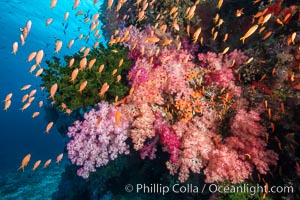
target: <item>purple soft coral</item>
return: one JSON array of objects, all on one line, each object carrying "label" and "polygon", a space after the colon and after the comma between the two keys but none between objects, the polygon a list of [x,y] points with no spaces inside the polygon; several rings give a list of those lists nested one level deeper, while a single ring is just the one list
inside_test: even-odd
[{"label": "purple soft coral", "polygon": [[67,144],[68,156],[72,163],[82,167],[78,169],[77,174],[85,178],[89,177],[90,172],[95,172],[97,167],[105,166],[111,160],[116,159],[119,154],[129,154],[129,146],[125,142],[129,134],[128,123],[122,120],[117,126],[115,120],[115,114],[118,109],[104,101],[98,104],[99,110],[92,109],[90,112],[84,115],[85,120],[82,122],[76,121],[73,126],[68,128],[68,136],[74,138]]}]

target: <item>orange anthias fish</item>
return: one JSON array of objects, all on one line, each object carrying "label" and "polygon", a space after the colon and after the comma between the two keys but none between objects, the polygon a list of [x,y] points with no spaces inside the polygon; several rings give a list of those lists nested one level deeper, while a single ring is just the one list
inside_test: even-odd
[{"label": "orange anthias fish", "polygon": [[30,53],[27,59],[28,62],[30,62],[34,59],[37,54],[37,52],[34,52]]},{"label": "orange anthias fish", "polygon": [[117,126],[118,126],[120,122],[121,112],[120,110],[117,110],[115,116],[115,122]]},{"label": "orange anthias fish", "polygon": [[258,25],[255,25],[253,26],[246,32],[244,36],[239,39],[242,40],[243,45],[245,40],[245,39],[252,35],[257,29],[258,27]]},{"label": "orange anthias fish", "polygon": [[80,2],[80,0],[74,0],[73,9],[76,9],[78,6]]},{"label": "orange anthias fish", "polygon": [[104,64],[101,64],[99,68],[98,73],[101,73],[102,72],[104,68]]},{"label": "orange anthias fish", "polygon": [[33,118],[37,117],[40,113],[39,112],[35,112],[32,114],[32,118]]},{"label": "orange anthias fish", "polygon": [[49,166],[50,162],[51,164],[51,159],[48,159],[45,163],[43,167],[43,168],[47,168],[45,167]]},{"label": "orange anthias fish", "polygon": [[243,11],[244,8],[240,8],[242,9],[237,9],[235,15],[237,17],[239,17],[244,14]]},{"label": "orange anthias fish", "polygon": [[58,155],[56,159],[56,163],[59,164],[61,161],[63,157],[63,153],[62,153]]},{"label": "orange anthias fish", "polygon": [[52,127],[54,123],[55,122],[49,122],[46,128],[46,131],[44,131],[48,134]]},{"label": "orange anthias fish", "polygon": [[30,160],[31,156],[31,154],[27,154],[23,159],[21,165],[18,169],[18,170],[22,169],[24,173],[24,169],[28,164]]},{"label": "orange anthias fish", "polygon": [[37,160],[39,161],[36,161],[32,169],[33,171],[36,170],[39,165],[40,165],[41,161],[42,160]]},{"label": "orange anthias fish", "polygon": [[20,109],[22,112],[26,109],[32,104],[28,102],[29,103],[27,103]]},{"label": "orange anthias fish", "polygon": [[111,8],[113,4],[113,0],[108,0],[108,4],[107,8],[110,9],[111,9]]},{"label": "orange anthias fish", "polygon": [[18,42],[14,42],[12,46],[13,50],[12,53],[16,55],[16,54],[18,50]]},{"label": "orange anthias fish", "polygon": [[73,82],[74,85],[74,82],[78,74],[79,70],[77,67],[76,69],[74,69],[71,75],[71,77],[70,81]]},{"label": "orange anthias fish", "polygon": [[50,8],[54,8],[56,6],[57,0],[52,0],[50,6]]},{"label": "orange anthias fish", "polygon": [[96,61],[96,58],[93,58],[93,59],[89,61],[88,68],[88,69],[92,69],[92,68]]},{"label": "orange anthias fish", "polygon": [[52,98],[54,101],[54,97],[57,91],[58,87],[57,83],[56,83],[52,85],[50,90],[50,94],[49,98]]},{"label": "orange anthias fish", "polygon": [[87,85],[87,81],[85,81],[87,80],[83,81],[80,85],[79,91],[80,93],[84,90]]},{"label": "orange anthias fish", "polygon": [[63,44],[61,40],[57,40],[55,46],[56,46],[55,51],[55,53],[59,53],[60,49],[61,51],[62,45]]},{"label": "orange anthias fish", "polygon": [[102,86],[101,90],[100,90],[99,94],[101,97],[105,95],[104,94],[108,91],[109,87],[109,85],[105,82]]},{"label": "orange anthias fish", "polygon": [[36,65],[39,66],[40,66],[41,63],[44,55],[44,51],[43,50],[39,50],[36,55],[35,60],[36,58]]},{"label": "orange anthias fish", "polygon": [[87,58],[85,57],[81,59],[80,62],[80,70],[84,70],[86,68],[87,62]]},{"label": "orange anthias fish", "polygon": [[28,89],[32,86],[29,84],[28,85],[24,85],[21,89],[21,91],[23,91]]},{"label": "orange anthias fish", "polygon": [[11,93],[7,94],[7,95],[4,101],[5,101],[5,102],[10,100],[12,98],[13,94],[14,93]]},{"label": "orange anthias fish", "polygon": [[11,100],[7,100],[6,102],[5,100],[5,105],[3,110],[7,111],[8,109],[11,105]]}]

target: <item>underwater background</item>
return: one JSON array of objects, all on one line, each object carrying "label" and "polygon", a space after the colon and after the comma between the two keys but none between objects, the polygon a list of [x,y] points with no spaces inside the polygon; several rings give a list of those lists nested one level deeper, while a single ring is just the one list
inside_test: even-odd
[{"label": "underwater background", "polygon": [[[7,0],[0,2],[0,98],[2,106],[0,112],[0,199],[159,199],[207,199],[211,200],[242,199],[300,199],[300,160],[299,156],[300,118],[300,2],[293,0],[138,0],[54,0],[38,1]],[[229,188],[230,192],[224,192],[223,188]]]}]

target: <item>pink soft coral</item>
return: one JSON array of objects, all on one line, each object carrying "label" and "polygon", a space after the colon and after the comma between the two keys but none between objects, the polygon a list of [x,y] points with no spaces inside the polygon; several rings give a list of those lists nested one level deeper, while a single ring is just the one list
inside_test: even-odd
[{"label": "pink soft coral", "polygon": [[170,160],[171,162],[176,163],[178,162],[178,158],[180,150],[179,149],[181,145],[180,138],[176,135],[174,130],[167,124],[163,120],[161,113],[157,113],[155,114],[156,120],[154,126],[155,130],[159,137],[161,143],[166,146],[168,150],[171,155]]},{"label": "pink soft coral", "polygon": [[259,113],[255,112],[256,111],[251,110],[247,113],[244,109],[240,109],[231,121],[231,127],[230,132],[233,135],[225,140],[227,146],[238,151],[240,155],[247,157],[246,155],[250,156],[248,162],[254,165],[258,171],[262,174],[266,174],[269,170],[269,165],[276,165],[278,159],[278,155],[273,151],[265,149],[267,145],[263,138],[264,138],[266,134],[266,128],[260,124],[260,118]]},{"label": "pink soft coral", "polygon": [[115,114],[118,109],[111,105],[104,101],[98,104],[99,110],[92,109],[90,112],[84,115],[84,122],[76,121],[73,126],[69,127],[68,132],[68,136],[74,138],[67,144],[68,156],[72,163],[80,167],[77,172],[78,175],[88,179],[90,172],[95,172],[97,167],[107,165],[110,160],[116,159],[119,154],[129,154],[129,146],[125,142],[129,135],[129,124],[123,120],[116,126],[115,118]]},{"label": "pink soft coral", "polygon": [[205,181],[208,183],[217,182],[222,182],[225,180],[229,181],[232,183],[238,183],[243,181],[249,177],[251,175],[252,169],[251,165],[247,162],[245,162],[239,159],[239,155],[238,152],[229,148],[224,145],[219,145],[218,147],[211,152],[210,151],[210,156],[211,158],[208,163],[204,171],[206,177]]},{"label": "pink soft coral", "polygon": [[179,179],[182,183],[187,180],[190,172],[196,173],[200,173],[201,169],[205,167],[210,159],[213,159],[209,155],[215,147],[213,142],[213,138],[216,134],[216,113],[212,110],[207,107],[205,110],[208,114],[207,116],[199,117],[195,117],[190,121],[188,123],[180,122],[175,123],[172,127],[175,131],[178,136],[181,137],[181,145],[180,159],[178,163],[167,162],[167,167],[172,175],[179,171]]},{"label": "pink soft coral", "polygon": [[228,54],[222,55],[224,54],[217,54],[212,52],[202,53],[198,54],[198,59],[200,62],[200,66],[203,68],[207,68],[212,71],[209,73],[205,75],[206,83],[206,84],[211,85],[215,85],[221,88],[229,88],[235,96],[240,97],[241,93],[242,93],[241,88],[235,85],[235,78],[233,72],[233,67],[238,66],[244,62],[247,58],[243,52],[235,49],[235,50],[231,52]]}]

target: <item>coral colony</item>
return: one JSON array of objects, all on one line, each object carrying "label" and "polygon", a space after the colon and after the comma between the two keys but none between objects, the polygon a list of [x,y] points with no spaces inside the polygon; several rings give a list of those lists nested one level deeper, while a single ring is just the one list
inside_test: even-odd
[{"label": "coral colony", "polygon": [[[255,169],[264,175],[270,170],[269,166],[277,164],[278,156],[274,151],[266,149],[267,144],[264,139],[267,133],[266,129],[260,122],[261,110],[250,110],[246,99],[241,98],[242,88],[236,84],[236,80],[232,66],[233,60],[235,65],[240,65],[249,58],[240,50],[234,50],[228,54],[223,55],[210,52],[198,54],[197,58],[200,63],[197,67],[192,61],[193,55],[189,54],[187,50],[175,50],[171,48],[165,48],[151,59],[151,55],[142,52],[156,51],[159,47],[154,43],[141,38],[150,37],[151,30],[148,25],[147,30],[140,33],[135,27],[123,30],[123,32],[129,30],[130,40],[122,43],[131,50],[134,41],[138,41],[135,48],[129,53],[130,58],[134,59],[134,64],[128,74],[129,83],[133,92],[126,97],[126,102],[117,107],[104,102],[99,103],[97,110],[93,109],[85,115],[82,122],[76,121],[74,126],[69,127],[68,136],[73,138],[68,145],[68,154],[73,164],[80,166],[77,172],[81,177],[88,178],[90,172],[94,172],[96,168],[108,164],[108,160],[113,160],[120,154],[129,152],[128,144],[126,144],[126,138],[131,137],[134,149],[141,152],[141,158],[156,159],[157,144],[160,143],[170,155],[170,159],[166,162],[166,166],[172,175],[178,173],[180,182],[187,181],[191,172],[199,174],[203,171],[206,176],[206,183],[229,181],[233,183],[238,183],[248,179]],[[239,105],[231,118],[228,126],[227,137],[223,137],[218,127],[222,122],[221,116],[232,107],[233,102]],[[219,92],[223,90],[224,111],[218,111],[214,105],[213,92]],[[121,123],[116,126],[115,119],[116,108],[121,110]],[[202,84],[198,81],[202,79]]]},{"label": "coral colony", "polygon": [[[66,65],[62,66],[57,58],[47,62],[48,66],[42,75],[43,85],[50,94],[57,112],[65,112],[74,122],[66,131],[70,140],[67,145],[68,157],[76,168],[78,175],[87,180],[100,169],[112,163],[124,154],[130,156],[139,153],[139,157],[145,161],[163,160],[165,167],[171,175],[183,183],[196,176],[206,183],[226,183],[237,184],[247,181],[268,186],[268,181],[279,179],[287,170],[294,173],[287,179],[294,184],[298,183],[295,177],[300,176],[299,158],[295,151],[299,144],[295,141],[300,129],[299,124],[300,57],[299,6],[288,0],[264,1],[186,1],[109,1],[103,7],[100,13],[108,48],[96,45],[90,50],[82,50],[72,56],[65,56]],[[232,3],[236,6],[229,9],[234,12],[224,12]],[[91,26],[96,23],[97,19],[92,22]],[[264,192],[263,199],[268,194]]]}]

